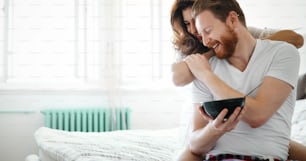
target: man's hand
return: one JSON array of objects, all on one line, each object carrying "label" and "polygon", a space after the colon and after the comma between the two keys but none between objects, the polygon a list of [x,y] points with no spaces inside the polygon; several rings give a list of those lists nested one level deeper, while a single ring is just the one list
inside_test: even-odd
[{"label": "man's hand", "polygon": [[204,112],[202,105],[201,107],[200,105],[199,110],[204,119],[208,121],[214,129],[218,132],[224,133],[233,130],[237,125],[241,119],[242,115],[244,110],[240,107],[237,107],[230,117],[228,119],[224,119],[228,111],[226,108],[223,109],[215,120],[214,120]]}]

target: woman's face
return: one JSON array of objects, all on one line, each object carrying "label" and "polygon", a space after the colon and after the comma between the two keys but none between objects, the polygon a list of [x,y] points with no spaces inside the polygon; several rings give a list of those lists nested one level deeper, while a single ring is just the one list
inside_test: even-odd
[{"label": "woman's face", "polygon": [[184,21],[185,26],[186,24],[187,30],[188,32],[195,35],[196,33],[197,35],[197,32],[195,26],[194,19],[192,17],[192,11],[191,7],[189,7],[185,9],[182,12],[182,13]]},{"label": "woman's face", "polygon": [[198,33],[196,29],[195,22],[193,18],[192,17],[192,8],[190,7],[187,8],[182,11],[182,13],[185,26],[186,24],[187,31],[197,37],[198,37],[199,40],[202,41],[202,39],[200,35]]}]

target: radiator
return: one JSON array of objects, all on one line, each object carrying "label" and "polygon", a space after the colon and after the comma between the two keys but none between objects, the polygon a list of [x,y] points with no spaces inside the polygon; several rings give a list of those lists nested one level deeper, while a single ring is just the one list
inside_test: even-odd
[{"label": "radiator", "polygon": [[119,130],[125,130],[130,129],[130,108],[95,108],[69,109],[65,109],[62,108],[58,109],[47,109],[40,111],[45,117],[45,126],[54,129],[69,131],[92,132],[101,132]]}]

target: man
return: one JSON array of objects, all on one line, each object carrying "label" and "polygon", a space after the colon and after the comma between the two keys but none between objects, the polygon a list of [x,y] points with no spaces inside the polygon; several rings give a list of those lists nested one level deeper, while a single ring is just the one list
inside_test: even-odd
[{"label": "man", "polygon": [[[295,101],[295,88],[297,83],[299,64],[299,55],[297,50],[294,46],[281,42],[274,42],[267,40],[257,40],[253,38],[247,30],[245,20],[244,14],[239,5],[235,0],[197,0],[194,5],[193,10],[197,31],[201,36],[204,45],[212,49],[216,55],[209,60],[200,54],[195,54],[188,57],[186,61],[192,73],[197,79],[193,82],[194,86],[193,91],[193,99],[195,106],[202,112],[194,111],[193,131],[190,140],[190,151],[194,154],[199,156],[205,154],[208,160],[234,159],[251,160],[268,158],[273,159],[286,160],[288,156],[288,150],[291,122],[291,118]],[[207,101],[230,98],[243,97],[246,93],[259,86],[258,90],[246,97],[246,104],[240,114],[241,107],[237,108],[230,118],[224,121],[224,116],[228,113],[226,109],[221,112],[215,120],[208,117],[202,110],[199,103]]]}]

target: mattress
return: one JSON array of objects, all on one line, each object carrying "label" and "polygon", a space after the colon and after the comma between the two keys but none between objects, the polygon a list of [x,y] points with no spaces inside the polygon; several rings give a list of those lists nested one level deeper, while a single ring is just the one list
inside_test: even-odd
[{"label": "mattress", "polygon": [[181,145],[179,144],[178,137],[178,129],[152,130],[131,130],[107,132],[103,132],[99,133],[95,132],[88,133],[78,132],[69,132],[42,127],[36,131],[35,136],[36,141],[39,148],[39,157],[41,161],[100,161],[117,161],[121,160],[130,161],[159,161],[172,160],[179,149]]}]

